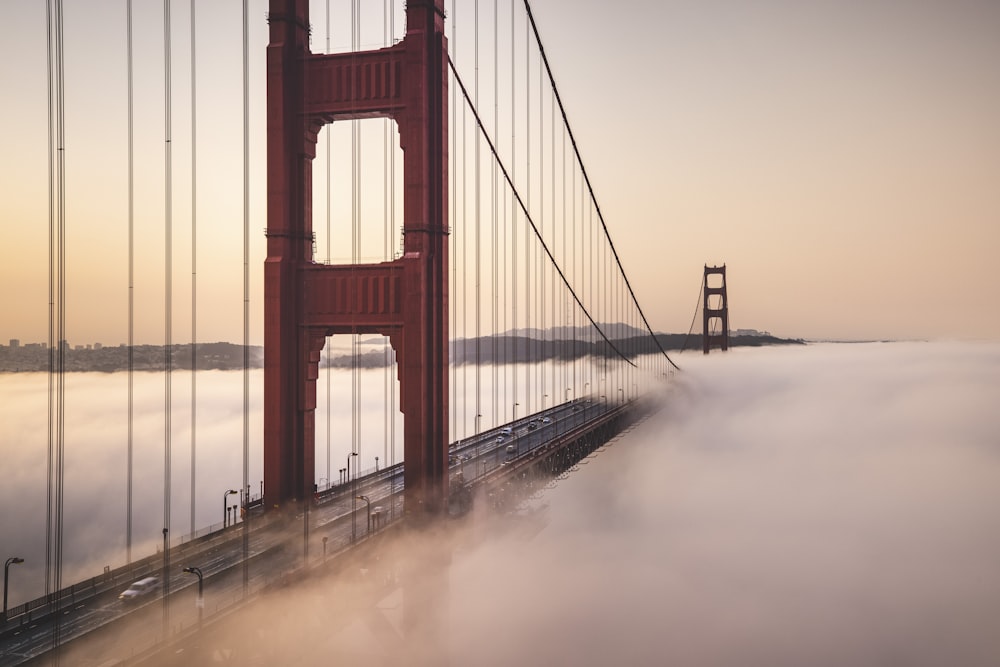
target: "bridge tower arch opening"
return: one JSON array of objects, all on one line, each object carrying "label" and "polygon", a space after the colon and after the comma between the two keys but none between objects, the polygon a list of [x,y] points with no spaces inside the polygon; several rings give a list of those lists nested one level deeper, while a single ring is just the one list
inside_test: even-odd
[{"label": "bridge tower arch opening", "polygon": [[[295,506],[311,497],[315,475],[315,416],[319,362],[327,337],[339,334],[380,334],[388,337],[398,360],[401,409],[404,415],[405,511],[408,516],[421,519],[447,510],[448,323],[447,60],[443,0],[407,0],[406,36],[394,46],[368,51],[332,54],[310,54],[308,0],[270,0],[267,58],[267,256],[264,269],[264,508]],[[390,118],[396,121],[403,158],[403,251],[398,258],[375,263],[325,264],[314,262],[313,201],[313,166],[320,129],[329,123],[360,118]]]},{"label": "bridge tower arch opening", "polygon": [[339,264],[370,263],[398,259],[402,253],[403,228],[403,171],[404,155],[399,143],[399,128],[393,118],[366,118],[330,123],[321,127],[317,137],[317,156],[314,162],[313,177],[314,258],[317,263]]}]

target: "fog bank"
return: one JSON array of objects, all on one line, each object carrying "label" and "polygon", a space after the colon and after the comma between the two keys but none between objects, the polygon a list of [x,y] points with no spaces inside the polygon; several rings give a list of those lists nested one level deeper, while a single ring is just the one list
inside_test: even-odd
[{"label": "fog bank", "polygon": [[794,665],[994,665],[1000,662],[1000,450],[1000,416],[996,411],[1000,345],[908,344],[816,345],[805,349],[751,350],[685,358],[665,410],[584,464],[539,501],[549,503],[549,523],[537,536],[500,538],[456,557],[452,575],[451,638],[456,664]]}]

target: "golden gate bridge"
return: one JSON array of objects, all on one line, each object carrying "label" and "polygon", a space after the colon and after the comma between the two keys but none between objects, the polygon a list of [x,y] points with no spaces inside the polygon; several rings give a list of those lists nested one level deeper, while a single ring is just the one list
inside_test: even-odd
[{"label": "golden gate bridge", "polygon": [[[36,322],[45,319],[48,360],[43,578],[4,611],[5,633],[34,614],[53,613],[81,593],[62,574],[78,545],[66,540],[67,460],[75,454],[67,391],[67,343],[86,314],[119,323],[128,356],[127,392],[119,399],[125,511],[119,527],[108,527],[119,547],[116,571],[132,577],[136,564],[162,567],[163,639],[167,637],[172,566],[196,540],[216,533],[199,524],[199,506],[215,508],[221,493],[229,524],[228,496],[239,495],[231,526],[222,526],[242,547],[242,590],[251,588],[253,522],[302,521],[304,562],[315,556],[323,506],[349,503],[352,544],[357,538],[358,501],[367,502],[367,528],[371,534],[371,498],[359,492],[382,486],[388,519],[420,525],[448,513],[455,486],[455,467],[470,481],[484,482],[607,428],[676,368],[645,317],[610,234],[616,222],[604,219],[537,25],[527,0],[309,3],[306,0],[273,0],[225,7],[167,1],[88,4],[49,1],[20,28],[45,41],[44,191],[30,201],[36,252],[45,252],[25,293]],[[242,442],[229,455],[240,462],[240,483],[206,492],[199,468],[210,445],[202,434],[212,420],[198,366],[197,347],[219,331],[241,323]],[[150,497],[133,479],[139,452],[151,444],[136,437],[135,350],[141,343],[162,345],[162,488],[156,491],[163,520],[153,533],[148,525],[135,525],[136,503]],[[349,359],[350,407],[333,406],[333,347]],[[117,74],[86,66],[82,35],[95,44],[95,59],[115,61]],[[381,385],[375,391],[360,358],[382,360]],[[117,193],[94,204],[81,190],[100,172],[97,190]],[[107,280],[93,280],[85,267],[115,265],[117,273]],[[373,427],[363,406],[372,393],[383,417]],[[262,396],[262,424],[251,424],[251,397]],[[253,343],[263,343],[263,373],[254,370]],[[53,623],[51,646],[70,637]],[[81,126],[82,107],[103,121]],[[362,475],[362,458],[376,466]]]}]

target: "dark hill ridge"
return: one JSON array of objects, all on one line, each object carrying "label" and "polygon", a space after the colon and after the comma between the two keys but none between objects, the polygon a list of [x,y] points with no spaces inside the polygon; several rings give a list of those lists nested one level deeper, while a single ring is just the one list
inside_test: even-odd
[{"label": "dark hill ridge", "polygon": [[[525,363],[556,359],[565,361],[586,356],[613,358],[619,356],[607,343],[595,335],[593,341],[554,337],[559,333],[566,334],[573,331],[550,332],[548,338],[538,337],[542,332],[532,330],[536,336],[518,335],[489,336],[478,339],[458,339],[450,343],[451,364]],[[129,369],[128,346],[93,347],[64,350],[65,370],[71,372],[121,372]],[[50,362],[48,349],[38,344],[14,347],[0,345],[0,372],[47,372]],[[241,370],[244,363],[243,346],[224,342],[197,344],[195,364],[198,370]],[[138,371],[162,371],[166,365],[165,346],[139,345],[133,347],[132,368]],[[614,340],[615,346],[627,356],[656,353],[660,350],[649,336],[635,335]],[[696,350],[701,349],[701,335],[656,334],[660,345],[669,352],[683,349]],[[796,345],[805,343],[801,340],[783,339],[768,335],[730,335],[730,346]],[[381,368],[393,363],[395,354],[388,354],[380,347],[358,354],[356,363],[358,368]],[[178,370],[189,370],[192,366],[191,344],[172,345],[171,368]],[[335,368],[352,368],[355,363],[353,355],[340,353],[323,359],[323,365]],[[263,364],[263,347],[250,345],[248,359],[250,368],[261,368]],[[382,338],[365,340],[366,344],[379,344]]]}]

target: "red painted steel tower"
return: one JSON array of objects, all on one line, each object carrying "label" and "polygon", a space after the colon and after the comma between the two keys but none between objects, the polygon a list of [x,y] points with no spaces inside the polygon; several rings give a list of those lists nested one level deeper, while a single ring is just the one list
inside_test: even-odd
[{"label": "red painted steel tower", "polygon": [[[720,347],[722,351],[727,351],[729,344],[729,327],[728,300],[726,284],[726,265],[718,266],[704,266],[703,289],[704,300],[703,307],[703,353],[708,355],[711,347],[716,346]],[[710,277],[714,275],[721,276],[721,282],[717,285],[710,285]],[[718,326],[720,332],[712,335],[713,324]]]},{"label": "red painted steel tower", "polygon": [[[443,0],[407,0],[405,38],[395,46],[376,50],[330,55],[309,53],[308,0],[270,0],[267,60],[268,160],[267,257],[265,265],[264,398],[264,506],[269,509],[312,498],[314,475],[316,383],[320,354],[327,335],[363,333],[387,334],[397,355],[404,417],[405,505],[407,516],[421,517],[444,511],[447,499],[448,330],[447,181],[447,42],[444,32]],[[328,266],[312,262],[312,168],[318,132],[324,124],[343,120],[384,116],[396,120],[404,159],[404,253],[400,259],[375,264]]]}]

